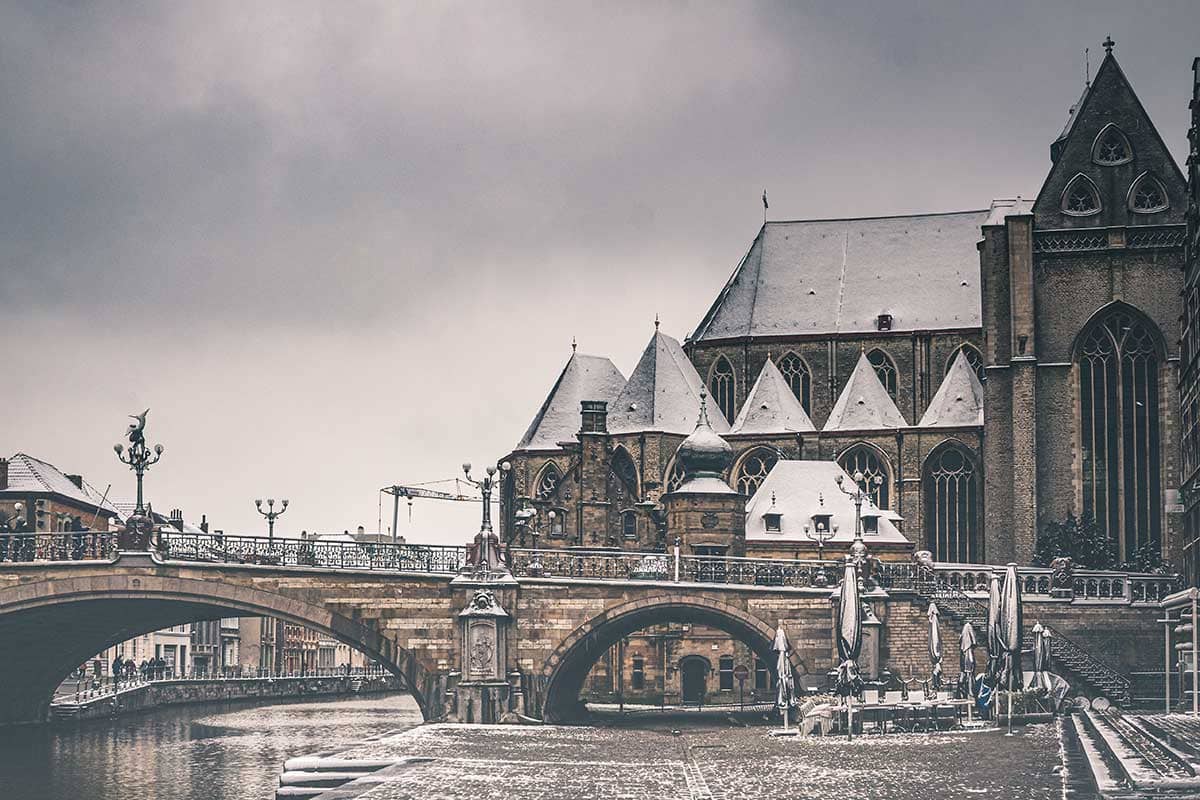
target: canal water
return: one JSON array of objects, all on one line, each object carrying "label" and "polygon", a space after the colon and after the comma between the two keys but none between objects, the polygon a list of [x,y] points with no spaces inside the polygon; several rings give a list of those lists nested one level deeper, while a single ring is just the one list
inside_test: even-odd
[{"label": "canal water", "polygon": [[422,719],[413,699],[399,694],[254,706],[244,704],[184,706],[106,721],[34,728],[0,729],[0,800],[270,800],[285,759],[299,755],[344,750],[374,736],[419,725]]}]

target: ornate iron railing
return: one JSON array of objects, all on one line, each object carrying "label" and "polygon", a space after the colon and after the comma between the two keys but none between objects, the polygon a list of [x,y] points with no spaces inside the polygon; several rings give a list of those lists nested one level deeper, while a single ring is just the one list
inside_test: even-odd
[{"label": "ornate iron railing", "polygon": [[453,574],[459,572],[466,562],[466,548],[459,546],[379,543],[335,542],[212,534],[163,534],[160,553],[164,559],[172,560],[331,569],[352,569]]},{"label": "ornate iron railing", "polygon": [[[1148,573],[1135,573],[1106,570],[1079,569],[1074,572],[1070,598],[1100,603],[1123,604],[1156,603],[1180,587],[1180,576]],[[995,568],[988,565],[949,563],[942,562],[934,564],[934,576],[937,583],[968,593],[987,593],[990,575]],[[1025,566],[1019,568],[1023,596],[1051,596],[1053,587],[1051,569]]]},{"label": "ornate iron railing", "polygon": [[0,562],[28,562],[106,560],[113,556],[116,538],[114,533],[88,531],[61,533],[26,533],[0,534]]}]

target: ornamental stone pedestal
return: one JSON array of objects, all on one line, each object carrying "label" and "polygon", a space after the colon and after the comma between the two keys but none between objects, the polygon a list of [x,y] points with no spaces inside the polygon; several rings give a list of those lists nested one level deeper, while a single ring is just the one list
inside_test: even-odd
[{"label": "ornamental stone pedestal", "polygon": [[[499,605],[492,588],[476,588],[469,603],[458,615],[460,634],[460,678],[455,687],[448,718],[456,722],[498,723],[512,717],[514,703],[520,699],[520,675],[509,676],[507,672],[508,656],[508,635],[512,617]],[[510,682],[510,677],[515,677],[515,684]]]}]

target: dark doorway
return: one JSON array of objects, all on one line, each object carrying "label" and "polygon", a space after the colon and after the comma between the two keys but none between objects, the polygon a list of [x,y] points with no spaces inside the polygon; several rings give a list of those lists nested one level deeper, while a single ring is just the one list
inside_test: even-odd
[{"label": "dark doorway", "polygon": [[701,703],[704,699],[706,692],[706,683],[709,666],[703,658],[696,656],[692,656],[683,658],[680,663],[681,685],[681,698],[683,703]]}]

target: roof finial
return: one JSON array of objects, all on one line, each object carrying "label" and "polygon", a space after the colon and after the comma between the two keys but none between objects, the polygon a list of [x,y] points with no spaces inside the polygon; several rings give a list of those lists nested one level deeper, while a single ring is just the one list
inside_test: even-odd
[{"label": "roof finial", "polygon": [[656,332],[659,330],[660,322],[659,314],[656,312],[654,323],[655,328]]},{"label": "roof finial", "polygon": [[1114,47],[1115,43],[1111,36],[1107,36],[1103,43],[1103,45],[1106,51],[1106,54],[1111,54]]},{"label": "roof finial", "polygon": [[1090,87],[1090,60],[1089,51],[1090,49],[1085,47],[1085,86]]},{"label": "roof finial", "polygon": [[707,415],[706,403],[707,399],[707,392],[702,388],[700,392],[700,412],[697,426],[703,425],[708,426],[710,425]]},{"label": "roof finial", "polygon": [[577,348],[577,342],[575,336],[573,335],[571,343],[572,353],[576,352]]}]

